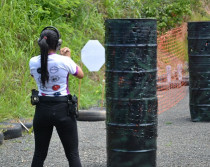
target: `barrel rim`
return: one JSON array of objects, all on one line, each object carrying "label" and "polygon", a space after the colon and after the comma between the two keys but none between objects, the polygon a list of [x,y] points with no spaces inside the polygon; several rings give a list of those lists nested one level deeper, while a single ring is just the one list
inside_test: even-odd
[{"label": "barrel rim", "polygon": [[153,96],[148,98],[149,97],[135,98],[119,98],[111,97],[107,96],[106,98],[109,100],[116,101],[114,100],[119,101],[141,101],[152,100],[150,101],[154,100],[157,100],[157,96]]},{"label": "barrel rim", "polygon": [[149,73],[153,73],[157,72],[157,69],[145,70],[135,71],[121,70],[110,70],[106,69],[105,72],[112,73],[124,73],[128,74],[126,73],[130,74],[134,74]]},{"label": "barrel rim", "polygon": [[206,37],[199,36],[199,35],[198,33],[197,37],[193,36],[192,37],[188,37],[188,40],[209,40],[210,38],[210,36],[204,36]]},{"label": "barrel rim", "polygon": [[148,123],[138,123],[140,124],[132,123],[121,123],[107,122],[106,125],[108,127],[130,127],[134,128],[141,127],[147,127],[152,126],[152,127],[157,125],[157,123],[156,122]]},{"label": "barrel rim", "polygon": [[132,150],[118,149],[111,149],[111,151],[116,152],[129,153],[143,153],[152,152],[156,152],[157,148],[153,149],[149,149],[145,150],[147,149],[137,150]]},{"label": "barrel rim", "polygon": [[188,24],[193,23],[210,23],[210,21],[192,21],[188,22]]},{"label": "barrel rim", "polygon": [[192,105],[190,102],[190,106],[195,107],[210,107],[210,104],[196,104],[192,103]]},{"label": "barrel rim", "polygon": [[192,91],[195,91],[193,90],[198,91],[210,91],[210,88],[191,88]]},{"label": "barrel rim", "polygon": [[132,20],[130,21],[137,20],[143,20],[141,21],[146,20],[150,21],[148,20],[153,21],[157,21],[157,19],[153,18],[136,18],[138,19],[134,18],[120,18],[116,19],[107,19],[105,20],[106,22],[110,20],[111,21],[117,20],[122,21],[123,20],[127,21]]}]

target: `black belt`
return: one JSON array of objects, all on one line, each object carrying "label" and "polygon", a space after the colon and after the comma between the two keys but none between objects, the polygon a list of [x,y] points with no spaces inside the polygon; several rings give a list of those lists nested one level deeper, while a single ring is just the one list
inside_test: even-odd
[{"label": "black belt", "polygon": [[43,96],[39,96],[39,101],[42,102],[68,102],[68,96],[61,96],[57,97]]}]

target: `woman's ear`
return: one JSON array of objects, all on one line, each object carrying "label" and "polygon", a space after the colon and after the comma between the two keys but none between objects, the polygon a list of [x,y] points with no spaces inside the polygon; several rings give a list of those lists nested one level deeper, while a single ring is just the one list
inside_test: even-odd
[{"label": "woman's ear", "polygon": [[56,51],[59,51],[61,47],[62,41],[62,39],[59,39],[58,42],[56,49]]}]

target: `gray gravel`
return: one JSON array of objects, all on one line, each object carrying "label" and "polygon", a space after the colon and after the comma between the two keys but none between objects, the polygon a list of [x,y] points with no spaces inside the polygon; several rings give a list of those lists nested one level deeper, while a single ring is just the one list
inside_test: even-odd
[{"label": "gray gravel", "polygon": [[158,132],[159,136],[157,142],[158,146],[157,159],[157,166],[164,167],[210,167],[210,122],[191,122],[190,116],[189,105],[189,93],[187,93],[187,96],[174,107],[167,111],[159,115],[158,120],[159,118]]},{"label": "gray gravel", "polygon": [[[209,128],[210,123],[194,123],[190,121],[189,102],[189,95],[187,95],[181,102],[171,109],[159,115],[158,136],[157,141],[158,145],[157,154],[157,167],[210,167],[210,132]],[[93,122],[82,122],[78,122],[79,143],[80,155],[83,167],[106,167],[106,138],[105,121]],[[3,145],[0,146],[0,167],[29,167],[32,159],[34,147],[33,135],[24,134],[22,137],[5,141]],[[45,167],[68,167],[68,164],[64,154],[63,148],[56,132],[54,131],[45,165]]]}]

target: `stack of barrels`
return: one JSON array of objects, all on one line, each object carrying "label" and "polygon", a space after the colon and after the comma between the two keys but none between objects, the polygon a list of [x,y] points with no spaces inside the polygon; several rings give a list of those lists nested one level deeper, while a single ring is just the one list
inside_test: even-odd
[{"label": "stack of barrels", "polygon": [[202,121],[210,121],[210,22],[189,22],[188,25],[188,46],[189,64],[189,68],[190,84],[189,88],[190,92],[190,106],[191,120],[195,122]]},{"label": "stack of barrels", "polygon": [[157,24],[155,19],[111,19],[106,21],[106,36],[105,40],[106,52],[106,103],[107,118],[106,122],[107,134],[107,167],[136,167],[143,166],[152,167],[156,166],[157,130],[157,93],[156,86],[157,64]]}]

